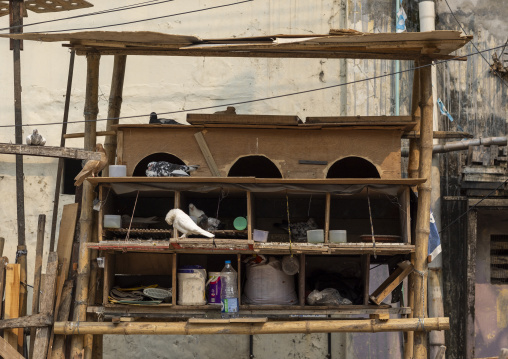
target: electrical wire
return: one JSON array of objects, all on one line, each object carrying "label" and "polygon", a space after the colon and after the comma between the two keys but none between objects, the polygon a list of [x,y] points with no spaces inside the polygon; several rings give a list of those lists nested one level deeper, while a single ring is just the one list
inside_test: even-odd
[{"label": "electrical wire", "polygon": [[[464,28],[455,15],[450,6],[447,0],[445,0],[446,3],[453,17],[456,21],[461,29],[464,33],[464,34],[468,35]],[[481,56],[485,61],[488,65],[491,69],[491,65],[489,61],[485,58],[473,41],[471,41],[471,43],[476,50],[477,51],[481,54]],[[504,79],[496,72],[493,72],[496,74],[503,84],[505,86],[508,88],[508,85]],[[505,45],[506,47],[506,42]]]},{"label": "electrical wire", "polygon": [[45,31],[29,32],[25,32],[26,34],[35,33],[57,33],[73,31],[90,30],[99,29],[124,25],[128,25],[143,22],[155,20],[182,15],[190,14],[199,12],[221,8],[227,7],[240,4],[255,1],[253,0],[244,0],[238,2],[221,5],[214,6],[201,9],[187,11],[185,12],[177,13],[142,19],[129,21],[120,23],[90,27],[79,28],[69,29],[53,30]]},{"label": "electrical wire", "polygon": [[28,27],[30,26],[61,21],[80,18],[85,17],[106,14],[121,11],[134,9],[142,7],[156,5],[168,2],[171,2],[175,0],[151,0],[143,2],[124,6],[103,10],[85,14],[71,16],[62,18],[43,21],[21,25],[17,25],[5,28],[1,28],[0,31],[22,28]]},{"label": "electrical wire", "polygon": [[[181,110],[166,112],[161,112],[157,115],[165,115],[170,114],[185,113],[193,111],[197,111],[222,107],[227,106],[232,106],[265,101],[280,98],[325,90],[349,85],[392,76],[396,74],[409,72],[426,67],[438,65],[444,63],[477,55],[479,52],[478,52],[457,56],[450,59],[438,61],[428,65],[423,65],[407,69],[363,79],[351,81],[339,84],[333,85],[307,90],[300,91],[291,93],[266,97],[258,99],[242,101],[231,103],[194,108],[185,110]],[[130,119],[133,118],[148,117],[150,114],[144,114],[142,115],[134,115],[130,116],[114,117],[102,119],[88,120],[68,121],[67,124],[75,123],[98,122],[110,120]],[[7,128],[21,126],[21,127],[32,126],[62,125],[62,122],[52,122],[50,123],[29,124],[15,125],[0,125],[0,128]],[[491,51],[503,47],[503,45],[480,51],[483,52]]]}]

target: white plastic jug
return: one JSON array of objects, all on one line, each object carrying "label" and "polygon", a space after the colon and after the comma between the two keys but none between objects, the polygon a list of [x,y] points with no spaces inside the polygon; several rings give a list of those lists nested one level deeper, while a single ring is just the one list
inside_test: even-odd
[{"label": "white plastic jug", "polygon": [[179,268],[177,273],[178,287],[178,292],[177,301],[178,305],[206,305],[205,291],[206,275],[206,269],[196,265],[194,266],[186,266]]}]

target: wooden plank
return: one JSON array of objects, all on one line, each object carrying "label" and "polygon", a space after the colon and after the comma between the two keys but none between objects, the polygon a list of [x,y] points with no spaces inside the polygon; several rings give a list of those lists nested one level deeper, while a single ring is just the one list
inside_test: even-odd
[{"label": "wooden plank", "polygon": [[[55,290],[58,265],[58,255],[55,251],[49,254],[46,274],[42,275],[41,282],[41,292],[40,313],[53,318],[55,295]],[[33,359],[43,359],[47,357],[48,343],[49,341],[50,327],[43,327],[41,328],[37,328],[34,340],[34,350]]]},{"label": "wooden plank", "polygon": [[[19,316],[22,317],[26,316],[27,312],[27,254],[27,249],[26,245],[17,245],[17,252],[19,255],[16,262],[20,264],[20,288],[19,297],[20,295],[19,304]],[[19,328],[18,343],[18,347],[21,353],[22,348],[24,347],[25,335],[23,330]]]},{"label": "wooden plank", "polygon": [[0,237],[0,257],[4,256],[3,255],[4,246],[5,242],[5,238],[4,237]]},{"label": "wooden plank", "polygon": [[442,345],[441,345],[438,350],[434,359],[445,359],[446,355],[446,346]]},{"label": "wooden plank", "polygon": [[[72,298],[73,280],[69,280],[65,283],[62,295],[62,299],[57,318],[57,321],[68,321],[71,307]],[[55,335],[52,347],[48,348],[48,354],[51,349],[51,355],[48,355],[48,358],[55,359],[65,359],[65,337],[61,335]]]},{"label": "wooden plank", "polygon": [[14,359],[25,359],[14,347],[7,342],[4,338],[0,337],[0,354],[3,358]]},{"label": "wooden plank", "polygon": [[381,304],[384,299],[401,283],[403,279],[411,273],[414,269],[410,261],[405,261],[400,263],[398,267],[378,288],[371,294],[370,299],[376,304]]},{"label": "wooden plank", "polygon": [[[20,270],[20,264],[7,264],[6,267],[5,292],[5,310],[4,319],[19,318],[19,304]],[[19,329],[10,329],[4,331],[4,339],[14,348],[18,349],[18,341]]]},{"label": "wooden plank", "polygon": [[298,278],[298,291],[299,303],[300,307],[305,305],[306,297],[305,293],[306,293],[305,289],[306,279],[305,281],[306,271],[306,259],[305,254],[301,254],[300,257],[300,268]]},{"label": "wooden plank", "polygon": [[241,281],[242,274],[241,271],[241,265],[242,261],[241,258],[241,254],[237,254],[237,291],[239,295],[238,296],[238,305],[241,305],[241,294],[243,291],[242,292]]},{"label": "wooden plank", "polygon": [[325,243],[329,243],[329,237],[330,217],[330,213],[331,199],[331,195],[328,191],[326,194],[325,217],[325,221],[324,236],[324,241]]},{"label": "wooden plank", "polygon": [[105,256],[104,274],[103,299],[103,304],[105,305],[109,303],[108,297],[110,292],[113,286],[114,276],[115,258],[116,260],[115,255],[111,253],[106,253]]},{"label": "wooden plank", "polygon": [[[469,133],[465,132],[449,131],[433,131],[433,138],[440,139],[448,139],[473,138],[473,135]],[[416,130],[414,131],[409,131],[405,132],[402,136],[402,138],[409,139],[416,139],[420,138],[420,133]]]},{"label": "wooden plank", "polygon": [[46,314],[41,313],[17,318],[0,320],[0,329],[24,328],[33,327],[39,327],[48,326],[52,324],[53,322],[52,318]]},{"label": "wooden plank", "polygon": [[302,122],[297,116],[266,115],[248,115],[226,114],[195,114],[189,113],[187,116],[187,122],[192,125],[213,124],[241,124],[260,125],[267,124],[272,125],[295,126]]},{"label": "wooden plank", "polygon": [[250,191],[246,191],[247,201],[247,231],[248,239],[249,241],[253,241],[253,219],[254,221],[253,214],[253,201],[252,194]]},{"label": "wooden plank", "polygon": [[[63,137],[66,139],[73,138],[83,138],[85,135],[84,131],[80,133],[76,133],[66,134],[65,133]],[[109,131],[97,131],[97,136],[114,136],[116,135],[116,131],[111,130]]]},{"label": "wooden plank", "polygon": [[10,144],[0,143],[0,153],[5,154],[12,154],[34,156],[39,156],[61,158],[92,160],[100,160],[100,154],[93,151],[87,151],[74,148],[43,146],[34,146],[14,144]]},{"label": "wooden plank", "polygon": [[412,116],[324,116],[320,117],[307,117],[305,123],[308,124],[336,123],[340,124],[341,123],[386,123],[388,124],[393,123],[414,122]]},{"label": "wooden plank", "polygon": [[117,133],[117,165],[124,165],[123,158],[124,135],[124,133],[122,130],[118,130]]},{"label": "wooden plank", "polygon": [[471,207],[508,207],[508,199],[496,198],[489,198],[483,199],[469,198],[468,201],[468,206]]},{"label": "wooden plank", "polygon": [[221,174],[211,153],[204,137],[203,132],[198,132],[194,134],[194,135],[200,149],[212,175],[216,177],[220,177],[222,175]]},{"label": "wooden plank", "polygon": [[[43,214],[39,215],[37,236],[36,249],[36,256],[35,260],[33,288],[32,307],[32,315],[39,313],[39,307],[40,285],[42,266],[44,243],[45,223],[46,219],[46,215]],[[29,359],[33,356],[34,345],[34,341],[31,340],[29,350]],[[35,338],[36,331],[33,327],[30,332],[30,338],[32,339]]]},{"label": "wooden plank", "polygon": [[189,318],[187,322],[190,324],[209,324],[232,323],[266,323],[268,320],[268,318],[262,317],[255,317],[253,318],[241,318],[219,319],[197,318]]},{"label": "wooden plank", "polygon": [[8,263],[8,258],[6,257],[1,257],[0,260],[0,311],[0,318],[2,318],[3,310],[3,305],[1,305],[3,301],[6,282],[6,266]]},{"label": "wooden plank", "polygon": [[177,262],[178,258],[176,253],[173,254],[172,263],[172,305],[176,307],[177,301],[177,295],[178,291],[177,284]]},{"label": "wooden plank", "polygon": [[63,207],[62,216],[60,224],[59,236],[57,246],[58,263],[63,264],[66,260],[66,267],[59,270],[59,275],[63,274],[66,278],[69,267],[73,241],[79,205],[78,203],[71,203],[73,204],[68,204]]}]

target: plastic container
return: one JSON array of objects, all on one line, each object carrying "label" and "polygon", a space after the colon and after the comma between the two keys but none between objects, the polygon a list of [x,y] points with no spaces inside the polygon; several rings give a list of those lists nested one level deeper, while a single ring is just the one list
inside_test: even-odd
[{"label": "plastic container", "polygon": [[121,216],[119,215],[104,215],[103,227],[106,228],[121,228]]},{"label": "plastic container", "polygon": [[220,272],[208,272],[208,280],[206,284],[207,292],[207,296],[208,304],[217,305],[221,305],[221,287]]},{"label": "plastic container", "polygon": [[322,229],[317,229],[315,230],[308,230],[307,233],[307,242],[310,243],[323,243],[324,241],[324,230]]},{"label": "plastic container", "polygon": [[221,284],[221,314],[222,318],[226,319],[231,318],[237,318],[239,315],[239,308],[237,278],[237,273],[232,266],[230,260],[225,260],[225,266],[220,274]]},{"label": "plastic container", "polygon": [[346,243],[347,241],[347,231],[345,230],[330,230],[329,233],[329,241],[333,243]]},{"label": "plastic container", "polygon": [[266,242],[268,237],[269,232],[268,231],[264,231],[255,229],[253,231],[253,240],[259,242]]},{"label": "plastic container", "polygon": [[184,266],[179,268],[177,272],[178,286],[178,296],[177,305],[206,305],[205,293],[206,271],[205,269],[198,265],[192,265],[190,266]]},{"label": "plastic container", "polygon": [[112,177],[125,177],[126,175],[126,166],[124,165],[109,165],[109,176]]},{"label": "plastic container", "polygon": [[245,217],[236,217],[233,223],[234,226],[236,230],[245,230],[247,226],[247,221]]}]

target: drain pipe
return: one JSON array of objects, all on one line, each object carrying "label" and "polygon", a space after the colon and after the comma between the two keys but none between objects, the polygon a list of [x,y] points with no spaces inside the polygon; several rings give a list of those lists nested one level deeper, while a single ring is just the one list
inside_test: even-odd
[{"label": "drain pipe", "polygon": [[[428,317],[439,317],[444,316],[442,280],[442,255],[438,255],[429,265],[427,297],[428,301]],[[440,183],[439,160],[438,155],[434,155],[432,160],[431,179],[432,182],[431,207],[438,231],[441,229],[441,216]],[[435,4],[434,0],[424,0],[419,2],[420,32],[435,31]],[[429,346],[430,358],[435,358],[439,350],[441,345],[445,345],[445,337],[443,331],[434,331],[429,334]],[[432,80],[433,112],[433,122],[435,131],[439,130],[437,110],[437,76],[435,66],[432,66],[431,72]],[[435,138],[433,144],[435,146],[439,145],[439,141]]]}]

